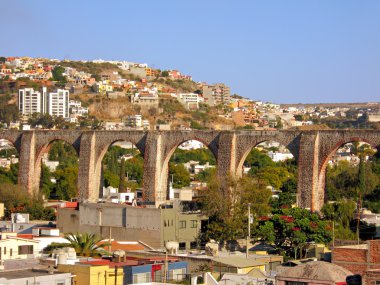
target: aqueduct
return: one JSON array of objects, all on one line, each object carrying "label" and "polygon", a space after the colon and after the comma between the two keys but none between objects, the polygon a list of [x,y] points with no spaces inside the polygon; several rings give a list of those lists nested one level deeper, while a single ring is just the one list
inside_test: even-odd
[{"label": "aqueduct", "polygon": [[308,208],[314,211],[320,209],[324,202],[324,192],[325,170],[328,161],[337,149],[343,144],[354,141],[365,141],[375,148],[380,145],[380,131],[370,130],[342,130],[308,131],[291,130],[275,131],[130,131],[95,131],[61,130],[10,131],[0,131],[0,139],[5,139],[11,142],[20,153],[19,186],[30,194],[36,193],[39,189],[41,166],[41,156],[53,141],[62,140],[72,145],[79,155],[78,193],[80,201],[96,202],[99,196],[101,169],[101,162],[109,146],[117,141],[128,141],[136,145],[144,157],[143,191],[144,201],[153,203],[157,206],[165,202],[167,193],[168,162],[175,149],[182,143],[189,140],[198,140],[204,143],[213,153],[217,160],[217,169],[219,177],[223,177],[230,173],[238,176],[242,175],[242,165],[250,150],[258,144],[265,141],[276,141],[287,147],[294,156],[298,164],[298,187],[297,202],[300,207]]}]

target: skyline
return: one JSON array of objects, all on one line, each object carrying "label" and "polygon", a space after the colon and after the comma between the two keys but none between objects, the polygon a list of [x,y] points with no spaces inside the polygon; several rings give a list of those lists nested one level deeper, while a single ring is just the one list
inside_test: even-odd
[{"label": "skyline", "polygon": [[380,83],[378,79],[380,72],[380,22],[378,15],[380,2],[374,0],[362,2],[352,1],[290,1],[242,1],[234,3],[216,1],[183,3],[145,1],[145,5],[115,1],[105,6],[99,1],[52,3],[39,0],[31,2],[21,1],[6,1],[3,5],[3,20],[8,26],[3,32],[0,56],[26,56],[78,60],[109,59],[147,63],[154,68],[167,69],[177,69],[186,74],[192,75],[195,81],[223,82],[231,87],[231,92],[248,98],[279,103],[326,103],[380,101]]}]

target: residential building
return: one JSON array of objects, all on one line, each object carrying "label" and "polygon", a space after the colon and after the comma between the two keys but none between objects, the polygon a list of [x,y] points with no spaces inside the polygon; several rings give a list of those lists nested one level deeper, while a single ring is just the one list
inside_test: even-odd
[{"label": "residential building", "polygon": [[17,270],[0,272],[0,284],[5,285],[27,285],[31,284],[48,285],[72,285],[72,275],[69,271],[68,273],[58,272],[54,270],[49,270],[27,269],[24,268]]},{"label": "residential building", "polygon": [[230,101],[230,87],[229,87],[222,83],[215,83],[217,84],[209,85],[204,85],[202,86],[202,90],[203,96],[205,103],[211,106],[215,106],[221,104],[228,104]]},{"label": "residential building", "polygon": [[152,93],[142,92],[140,93],[135,93],[135,94],[131,96],[131,103],[139,105],[143,108],[147,109],[152,108],[158,108],[159,106],[159,98],[157,94],[156,93]]},{"label": "residential building", "polygon": [[202,102],[203,102],[203,96],[202,98],[199,94],[193,93],[181,93],[177,95],[177,97],[178,101],[188,110],[197,110],[199,107],[199,103]]},{"label": "residential building", "polygon": [[246,109],[238,109],[238,110],[231,112],[231,117],[235,124],[239,126],[244,126],[248,124],[253,125],[251,124],[255,124],[259,122],[256,112],[250,111]]},{"label": "residential building", "polygon": [[2,233],[0,237],[0,269],[4,269],[4,261],[15,259],[24,259],[35,258],[39,256],[38,246],[40,241],[29,240],[29,239],[18,238],[16,233]]},{"label": "residential building", "polygon": [[57,218],[57,226],[63,233],[72,232],[84,232],[95,233],[99,235],[103,238],[108,238],[111,230],[113,239],[128,240],[139,240],[155,248],[163,248],[166,241],[171,241],[175,240],[179,242],[182,249],[196,247],[196,239],[202,227],[202,224],[207,222],[208,218],[198,213],[186,212],[182,212],[178,209],[172,208],[143,208],[122,204],[100,203],[102,204],[90,203],[85,203],[79,206],[79,210],[73,209],[58,209]]},{"label": "residential building", "polygon": [[132,190],[128,188],[129,192],[123,192],[119,193],[118,188],[115,188],[111,186],[107,186],[109,187],[103,187],[103,197],[98,200],[100,201],[114,203],[118,204],[119,203],[128,203],[132,204],[134,202],[135,198],[135,193],[129,191]]},{"label": "residential building", "polygon": [[104,263],[100,265],[93,263],[78,263],[73,265],[65,264],[58,264],[58,271],[70,273],[74,276],[73,278],[74,284],[83,285],[91,285],[95,284],[104,285],[108,284],[123,285],[123,270],[118,270],[114,267],[112,267],[108,264],[104,265]]},{"label": "residential building", "polygon": [[[168,281],[182,281],[187,272],[187,262],[178,261],[178,258],[153,255],[141,257],[136,255],[130,256],[125,255],[123,251],[119,250],[117,254],[113,256],[112,260],[106,259],[94,259],[82,260],[74,265],[62,264],[57,265],[60,271],[73,273],[75,284],[85,285],[88,284],[121,284],[125,285],[130,284],[136,284],[156,282],[162,282],[166,279]],[[165,279],[165,270],[167,275]]]},{"label": "residential building", "polygon": [[21,89],[19,90],[18,101],[19,111],[24,115],[30,115],[34,113],[40,113],[42,114],[46,112],[46,103],[45,103],[47,91],[46,87],[42,88],[42,93],[38,91],[36,91],[32,88],[27,88]]},{"label": "residential building", "polygon": [[143,126],[142,119],[142,115],[130,115],[126,117],[125,122],[125,126],[127,127],[139,129],[140,128]]},{"label": "residential building", "polygon": [[91,86],[93,87],[94,92],[102,94],[107,94],[109,92],[113,92],[113,86],[110,84],[106,82],[98,82]]},{"label": "residential building", "polygon": [[55,92],[47,93],[47,88],[43,86],[42,92],[36,91],[32,88],[25,88],[19,90],[18,103],[20,113],[26,115],[30,115],[34,113],[39,113],[43,114],[47,113],[53,116],[60,116],[65,118],[69,118],[69,91],[67,90],[59,89]]},{"label": "residential building", "polygon": [[47,113],[52,116],[67,118],[69,117],[69,90],[59,89],[55,92],[50,92],[46,100],[47,109]]}]

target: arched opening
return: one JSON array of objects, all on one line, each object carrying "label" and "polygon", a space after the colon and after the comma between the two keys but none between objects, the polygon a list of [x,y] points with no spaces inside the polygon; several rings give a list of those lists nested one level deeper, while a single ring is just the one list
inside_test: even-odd
[{"label": "arched opening", "polygon": [[184,209],[195,209],[197,204],[197,197],[201,196],[203,191],[207,188],[207,181],[212,175],[216,175],[216,167],[217,165],[216,158],[213,153],[203,142],[196,140],[189,140],[182,143],[172,150],[164,166],[163,175],[165,175],[164,179],[167,181],[167,186],[166,199],[172,203],[175,201],[180,203]]},{"label": "arched opening", "polygon": [[343,239],[374,238],[371,232],[373,231],[357,219],[357,213],[361,213],[363,219],[371,212],[380,213],[380,158],[379,153],[376,148],[365,142],[360,140],[354,140],[336,147],[332,153],[327,157],[322,166],[320,176],[320,191],[324,197],[326,203],[321,211],[329,218],[336,221],[335,231],[337,239]]},{"label": "arched opening", "polygon": [[243,176],[247,176],[253,178],[260,187],[264,187],[272,192],[272,207],[290,207],[296,204],[297,188],[297,163],[291,152],[283,145],[274,141],[266,141],[258,144],[249,151],[242,165]]},{"label": "arched opening", "polygon": [[5,219],[10,219],[12,213],[29,213],[31,220],[54,220],[55,218],[53,209],[44,208],[44,201],[38,196],[31,196],[26,191],[22,191],[22,187],[19,183],[19,154],[17,150],[11,142],[4,139],[0,139],[0,192],[1,202],[4,203],[4,215]]},{"label": "arched opening", "polygon": [[36,171],[40,170],[40,174],[38,182],[38,189],[45,199],[56,199],[69,201],[78,197],[78,189],[77,185],[78,181],[78,169],[79,155],[72,145],[63,140],[54,140],[42,149],[37,160]]},{"label": "arched opening", "polygon": [[13,188],[17,187],[18,181],[19,159],[19,155],[17,150],[11,142],[5,139],[0,139],[0,184],[2,188],[7,187],[13,187]]},{"label": "arched opening", "polygon": [[144,159],[140,151],[133,143],[126,141],[117,141],[109,146],[103,157],[101,166],[102,168],[99,196],[100,200],[104,202],[121,203],[129,203],[140,202],[142,199],[143,173],[144,169]]}]

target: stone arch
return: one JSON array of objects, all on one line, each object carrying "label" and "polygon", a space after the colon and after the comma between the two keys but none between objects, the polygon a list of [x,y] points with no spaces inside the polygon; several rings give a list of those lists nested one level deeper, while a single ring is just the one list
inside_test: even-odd
[{"label": "stone arch", "polygon": [[314,197],[314,192],[312,195],[312,201],[317,201],[318,205],[323,205],[326,199],[325,194],[326,170],[328,163],[339,148],[349,143],[358,142],[363,142],[371,146],[372,148],[377,149],[379,146],[378,142],[371,140],[366,137],[358,136],[351,136],[344,138],[340,138],[336,141],[332,143],[330,147],[325,147],[320,154],[319,160],[320,162],[318,168],[318,174],[317,197]]},{"label": "stone arch", "polygon": [[219,136],[219,132],[209,132],[204,136],[197,134],[199,132],[190,132],[185,136],[180,136],[173,140],[167,140],[166,139],[167,143],[164,148],[164,152],[162,166],[160,175],[159,179],[160,183],[161,191],[165,193],[165,197],[167,193],[168,182],[169,166],[169,162],[176,149],[185,142],[194,140],[200,142],[209,149],[214,156],[218,165],[218,148],[217,141]]},{"label": "stone arch", "polygon": [[44,154],[49,152],[54,142],[61,141],[70,146],[74,149],[77,155],[78,161],[78,167],[79,169],[80,150],[80,146],[79,137],[75,136],[70,139],[69,137],[65,136],[61,136],[55,135],[53,131],[51,136],[47,137],[43,137],[43,139],[37,140],[36,147],[36,152],[34,164],[34,177],[33,181],[32,192],[35,194],[39,192],[41,176],[42,158]]},{"label": "stone arch", "polygon": [[18,131],[1,131],[0,134],[0,139],[3,139],[11,143],[15,148],[20,155],[21,149],[21,142],[22,132]]},{"label": "stone arch", "polygon": [[251,150],[256,147],[260,144],[264,142],[270,142],[270,141],[279,143],[284,146],[290,151],[298,164],[298,141],[296,136],[285,136],[276,132],[274,132],[272,136],[265,134],[262,136],[253,136],[253,140],[251,136],[242,136],[238,137],[236,156],[236,168],[235,166],[236,173],[235,173],[237,177],[241,177],[243,172],[243,165]]},{"label": "stone arch", "polygon": [[137,146],[137,145],[130,141],[124,140],[116,140],[107,145],[109,146],[104,148],[103,148],[100,153],[96,163],[95,170],[95,176],[98,181],[97,182],[98,186],[99,184],[98,191],[99,191],[98,196],[100,195],[101,186],[102,186],[103,172],[102,166],[103,162],[103,160],[106,154],[113,145],[118,142],[124,142],[131,143],[133,147],[134,147],[139,150],[141,156],[144,158],[144,154],[142,151],[142,149]]},{"label": "stone arch", "polygon": [[[0,148],[1,153],[0,158],[3,160],[1,165],[0,166],[3,167],[6,172],[13,173],[17,175],[17,179],[14,184],[19,184],[20,176],[19,166],[20,164],[20,152],[18,148],[16,147],[15,143],[10,140],[9,137],[4,137],[0,136],[0,140],[2,141],[1,150]],[[16,170],[14,167],[15,165],[17,168]],[[6,143],[3,145],[4,141]]]},{"label": "stone arch", "polygon": [[96,133],[96,145],[94,150],[95,154],[94,173],[94,177],[96,177],[94,184],[94,188],[90,190],[95,192],[93,197],[99,197],[100,185],[101,185],[100,181],[102,174],[102,161],[110,146],[117,142],[121,142],[123,141],[132,143],[140,152],[144,160],[144,168],[147,152],[145,151],[146,137],[146,132],[132,131],[122,131],[124,132],[117,131],[107,132],[101,131]]}]

